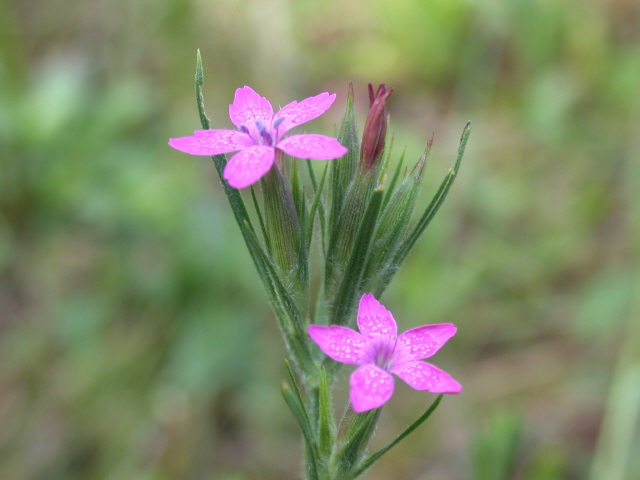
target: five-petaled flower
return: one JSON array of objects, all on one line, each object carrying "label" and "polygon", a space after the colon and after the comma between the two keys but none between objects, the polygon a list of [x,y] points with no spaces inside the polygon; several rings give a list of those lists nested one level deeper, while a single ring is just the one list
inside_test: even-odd
[{"label": "five-petaled flower", "polygon": [[308,332],[311,337],[325,354],[338,362],[359,365],[350,378],[350,398],[354,411],[362,412],[382,406],[392,395],[394,388],[394,381],[391,374],[395,374],[415,389],[429,391],[435,393],[459,393],[462,386],[446,372],[422,360],[435,354],[457,330],[453,324],[447,323],[421,326],[407,331],[398,336],[396,323],[391,313],[374,298],[373,294],[364,294],[360,299],[357,322],[361,334],[347,327],[335,325],[329,326],[310,325]]},{"label": "five-petaled flower", "polygon": [[298,102],[294,101],[282,108],[274,115],[270,102],[246,85],[236,90],[234,101],[229,107],[230,119],[239,130],[228,130],[220,129],[195,131],[193,136],[169,139],[169,145],[178,150],[194,155],[216,155],[240,151],[231,157],[225,167],[223,176],[233,188],[243,188],[253,184],[268,172],[275,163],[276,149],[294,157],[319,160],[329,160],[341,157],[348,151],[336,139],[322,135],[312,134],[294,135],[283,139],[283,135],[292,128],[316,118],[330,108],[336,96],[325,92]]}]

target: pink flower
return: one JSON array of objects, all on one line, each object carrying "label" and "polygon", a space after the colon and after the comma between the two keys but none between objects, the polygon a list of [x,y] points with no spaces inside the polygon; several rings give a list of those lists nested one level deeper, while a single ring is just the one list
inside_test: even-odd
[{"label": "pink flower", "polygon": [[360,333],[346,327],[334,325],[330,326],[309,325],[308,333],[325,354],[339,362],[360,365],[350,376],[350,398],[354,411],[362,412],[382,406],[392,395],[394,388],[393,374],[397,375],[413,388],[419,390],[425,390],[435,393],[459,393],[462,386],[447,373],[426,362],[420,360],[433,356],[456,332],[456,327],[452,324],[438,324],[421,326],[407,331],[398,336],[396,323],[391,313],[374,298],[373,294],[364,294],[360,300],[357,321]]},{"label": "pink flower", "polygon": [[247,86],[236,90],[234,101],[229,107],[230,119],[239,130],[203,130],[195,131],[193,136],[169,139],[169,145],[178,150],[194,155],[215,155],[238,151],[226,164],[223,176],[233,188],[244,188],[256,182],[270,170],[275,160],[276,149],[298,158],[326,160],[342,157],[347,151],[336,139],[322,135],[310,134],[295,135],[282,139],[283,135],[292,128],[316,118],[330,108],[336,96],[325,92],[298,102],[294,101],[282,108],[274,115],[270,102]]}]

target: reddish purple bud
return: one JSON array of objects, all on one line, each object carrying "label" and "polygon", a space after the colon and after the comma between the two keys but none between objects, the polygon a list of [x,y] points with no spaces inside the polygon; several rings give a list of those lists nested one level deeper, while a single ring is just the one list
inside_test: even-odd
[{"label": "reddish purple bud", "polygon": [[369,83],[370,110],[365,123],[361,147],[360,164],[368,172],[377,164],[384,151],[387,128],[387,113],[386,102],[392,93],[394,88],[387,90],[385,83],[382,83],[374,94],[373,85]]}]

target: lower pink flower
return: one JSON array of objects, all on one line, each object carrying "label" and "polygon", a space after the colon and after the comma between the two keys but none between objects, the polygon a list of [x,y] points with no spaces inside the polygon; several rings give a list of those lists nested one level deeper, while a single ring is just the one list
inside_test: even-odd
[{"label": "lower pink flower", "polygon": [[360,300],[357,321],[360,333],[346,327],[334,325],[330,326],[309,325],[308,334],[326,355],[339,362],[360,365],[350,376],[350,398],[354,411],[361,412],[381,407],[393,394],[394,386],[393,374],[398,376],[414,389],[453,394],[461,392],[461,385],[447,373],[431,364],[421,361],[433,355],[458,331],[453,324],[438,324],[421,326],[407,331],[398,336],[396,323],[391,313],[374,298],[373,294],[364,294]]}]

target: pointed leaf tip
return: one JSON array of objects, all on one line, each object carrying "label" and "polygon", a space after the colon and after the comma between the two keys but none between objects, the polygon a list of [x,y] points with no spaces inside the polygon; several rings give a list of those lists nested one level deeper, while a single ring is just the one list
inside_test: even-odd
[{"label": "pointed leaf tip", "polygon": [[[210,123],[206,115],[204,107],[204,101],[202,91],[202,87],[204,83],[204,77],[201,54],[199,48],[197,51],[195,81],[195,90],[197,107],[202,127],[205,130],[209,129]],[[217,163],[220,163],[227,160],[223,157],[218,157]],[[217,168],[222,165],[218,165]]]},{"label": "pointed leaf tip", "polygon": [[204,75],[203,70],[202,59],[200,49],[197,49],[196,71],[196,84],[201,87],[204,83]]},{"label": "pointed leaf tip", "polygon": [[470,134],[471,128],[471,121],[468,121],[465,126],[461,135],[458,151],[458,153],[452,172],[453,176],[457,175],[458,170],[462,160]]},{"label": "pointed leaf tip", "polygon": [[418,427],[426,420],[428,419],[438,406],[442,398],[442,393],[434,401],[431,405],[425,412],[390,443],[365,459],[357,469],[353,470],[347,478],[349,480],[357,478],[369,468],[387,452],[401,441]]}]

